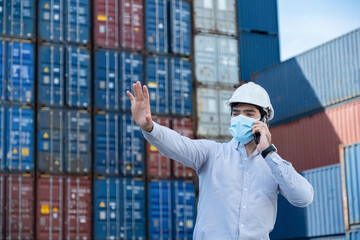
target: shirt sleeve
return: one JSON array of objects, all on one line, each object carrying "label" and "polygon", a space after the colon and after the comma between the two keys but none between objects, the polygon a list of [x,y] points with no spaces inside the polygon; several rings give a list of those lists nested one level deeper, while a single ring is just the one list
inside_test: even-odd
[{"label": "shirt sleeve", "polygon": [[186,166],[193,168],[198,174],[199,171],[208,158],[211,147],[214,143],[214,142],[207,140],[194,140],[184,136],[182,136],[175,131],[165,127],[153,122],[153,128],[151,132],[147,132],[143,131],[142,132],[146,140],[155,147],[156,147],[159,152],[165,156],[180,162]]},{"label": "shirt sleeve", "polygon": [[266,156],[265,160],[269,166],[275,178],[279,185],[280,193],[293,205],[299,207],[305,207],[310,204],[313,200],[314,191],[312,185],[302,176],[295,170],[290,162],[284,160],[275,152]]}]

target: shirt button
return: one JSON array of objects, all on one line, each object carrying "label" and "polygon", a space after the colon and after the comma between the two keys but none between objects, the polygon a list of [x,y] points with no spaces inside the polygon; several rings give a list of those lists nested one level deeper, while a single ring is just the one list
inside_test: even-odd
[{"label": "shirt button", "polygon": [[246,207],[244,204],[243,208],[245,209]]},{"label": "shirt button", "polygon": [[246,170],[245,174],[248,175],[248,172]]},{"label": "shirt button", "polygon": [[244,224],[239,225],[242,227],[244,227]]},{"label": "shirt button", "polygon": [[247,191],[249,189],[245,188],[244,187],[244,191]]}]

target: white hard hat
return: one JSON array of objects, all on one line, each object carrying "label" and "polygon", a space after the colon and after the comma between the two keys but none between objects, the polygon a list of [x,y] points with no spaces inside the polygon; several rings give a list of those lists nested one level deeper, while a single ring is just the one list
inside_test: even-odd
[{"label": "white hard hat", "polygon": [[235,90],[235,91],[232,96],[225,104],[229,106],[232,103],[245,103],[255,105],[260,107],[264,109],[264,110],[269,116],[269,120],[271,120],[274,116],[274,110],[271,104],[269,96],[265,89],[263,88],[259,85],[252,82],[251,82],[244,84]]}]

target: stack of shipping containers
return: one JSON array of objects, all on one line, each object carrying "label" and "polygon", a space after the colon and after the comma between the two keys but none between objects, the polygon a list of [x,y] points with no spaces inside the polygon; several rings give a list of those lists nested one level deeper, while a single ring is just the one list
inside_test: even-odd
[{"label": "stack of shipping containers", "polygon": [[359,79],[360,73],[359,65],[360,59],[360,28],[347,34],[281,63],[258,72],[253,75],[255,82],[261,85],[268,91],[276,113],[271,123],[271,131],[274,144],[278,147],[280,155],[291,162],[297,171],[302,173],[314,187],[315,197],[313,203],[305,209],[297,209],[291,206],[284,198],[279,198],[279,212],[275,228],[271,235],[273,239],[313,238],[340,235],[341,239],[356,239],[359,235],[358,230],[360,221],[356,219],[360,212],[358,207],[359,183],[356,173],[360,154],[358,146],[360,139],[360,83]]}]

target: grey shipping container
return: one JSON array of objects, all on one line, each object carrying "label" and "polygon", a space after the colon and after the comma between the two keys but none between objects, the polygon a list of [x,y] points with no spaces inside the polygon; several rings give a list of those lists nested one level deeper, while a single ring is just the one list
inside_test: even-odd
[{"label": "grey shipping container", "polygon": [[301,117],[307,116],[315,112],[321,111],[325,108],[338,103],[355,98],[360,96],[360,28],[347,34],[327,43],[306,52],[277,65],[256,73],[253,80],[262,86],[268,91],[273,106],[275,110],[275,116],[272,121],[272,125],[291,121]]},{"label": "grey shipping container", "polygon": [[206,85],[224,85],[231,86],[239,84],[238,63],[238,50],[237,41],[235,38],[212,35],[195,35],[195,74],[197,82]]},{"label": "grey shipping container", "polygon": [[231,96],[235,89],[208,88],[199,87],[197,90],[197,137],[229,137],[230,135],[229,130],[231,117],[230,112],[230,108],[224,104]]},{"label": "grey shipping container", "polygon": [[200,32],[219,33],[231,35],[236,35],[236,15],[235,0],[194,0],[194,21],[195,29]]}]

